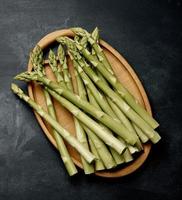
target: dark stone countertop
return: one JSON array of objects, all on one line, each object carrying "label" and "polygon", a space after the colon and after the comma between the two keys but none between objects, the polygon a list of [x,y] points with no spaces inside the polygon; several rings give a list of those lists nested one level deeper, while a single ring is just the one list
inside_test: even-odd
[{"label": "dark stone countertop", "polygon": [[[46,0],[29,1],[25,0],[14,1],[0,0],[0,59],[1,63],[0,70],[0,193],[0,200],[25,200],[44,200],[70,199],[74,200],[101,199],[107,200],[112,199],[147,199],[151,200],[166,199],[179,199],[180,192],[182,192],[182,183],[180,173],[182,165],[182,102],[182,68],[181,64],[182,52],[182,11],[180,1],[154,0],[119,1],[73,0],[62,1],[54,0],[50,1]],[[155,117],[160,123],[159,131],[162,137],[161,142],[153,147],[151,154],[142,168],[133,174],[123,178],[112,180],[91,176],[86,176],[81,172],[75,177],[71,178],[67,175],[63,165],[60,161],[59,155],[43,134],[30,108],[15,97],[9,89],[14,75],[26,69],[29,52],[41,37],[55,30],[75,26],[82,26],[91,31],[96,25],[100,28],[102,38],[106,40],[124,56],[136,71],[145,87],[149,97]],[[25,89],[25,83],[19,83]]]}]

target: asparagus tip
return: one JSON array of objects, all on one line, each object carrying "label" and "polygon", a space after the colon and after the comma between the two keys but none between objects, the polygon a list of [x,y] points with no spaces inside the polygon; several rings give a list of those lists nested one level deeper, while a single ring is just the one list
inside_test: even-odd
[{"label": "asparagus tip", "polygon": [[18,86],[14,83],[11,83],[11,88],[13,92],[18,90]]},{"label": "asparagus tip", "polygon": [[92,37],[96,40],[100,39],[99,38],[99,30],[97,26],[93,31],[92,33]]},{"label": "asparagus tip", "polygon": [[80,27],[75,27],[71,28],[71,31],[77,35],[80,36],[84,37],[82,36],[86,36],[87,32],[87,31]]},{"label": "asparagus tip", "polygon": [[63,62],[65,57],[65,53],[62,45],[61,43],[58,47],[57,54],[60,61]]},{"label": "asparagus tip", "polygon": [[55,57],[56,57],[55,54],[51,48],[49,51],[49,56],[48,54],[49,59],[51,59]]}]

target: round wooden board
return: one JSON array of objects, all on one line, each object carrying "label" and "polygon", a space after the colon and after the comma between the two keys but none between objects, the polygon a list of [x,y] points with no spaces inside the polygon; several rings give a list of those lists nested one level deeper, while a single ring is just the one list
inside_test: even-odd
[{"label": "round wooden board", "polygon": [[[144,89],[139,79],[134,71],[125,59],[113,48],[109,44],[102,40],[101,39],[100,43],[107,57],[110,62],[117,77],[124,85],[135,97],[145,108],[151,115],[151,109],[148,98]],[[114,170],[106,170],[94,173],[97,175],[104,177],[112,178],[121,177],[129,174],[133,172],[141,166],[144,162],[148,156],[151,148],[151,143],[146,143],[148,144],[143,145],[144,149],[134,161],[126,165],[122,165],[118,168]],[[72,115],[57,102],[54,99],[54,104],[56,111],[57,117],[60,124],[74,135],[75,135],[75,129]],[[37,44],[43,49],[48,48],[51,44],[55,42],[58,36],[66,36],[73,37],[74,35],[72,31],[68,29],[60,30],[51,33],[42,38]],[[41,87],[35,83],[30,83],[28,87],[28,92],[31,98],[41,105],[46,109],[47,109],[43,93]],[[45,134],[53,145],[57,148],[56,143],[52,135],[51,128],[36,112],[35,114],[37,119]],[[66,144],[71,156],[72,156],[74,162],[78,167],[83,168],[78,154],[75,149],[74,149],[68,144]],[[56,80],[47,62],[45,62],[45,67],[47,76],[51,79]],[[72,75],[72,79],[75,88],[75,81],[73,73],[73,69],[71,61],[68,58],[68,63],[70,72]],[[32,65],[29,59],[28,71],[32,71]]]}]

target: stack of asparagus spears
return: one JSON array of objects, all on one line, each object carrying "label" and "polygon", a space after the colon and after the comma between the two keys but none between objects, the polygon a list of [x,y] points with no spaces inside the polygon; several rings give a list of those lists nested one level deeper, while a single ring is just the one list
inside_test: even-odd
[{"label": "stack of asparagus spears", "polygon": [[[136,100],[131,94],[117,79],[108,60],[99,44],[99,32],[97,27],[91,34],[82,28],[74,28],[70,29],[75,33],[75,38],[63,37],[59,37],[55,40],[60,43],[57,51],[57,55],[50,49],[48,58],[49,64],[56,78],[56,82],[52,81],[46,77],[44,67],[43,50],[38,46],[36,46],[30,56],[33,67],[32,72],[24,72],[16,76],[15,79],[22,80],[27,82],[34,81],[42,85],[47,105],[48,111],[46,111],[39,105],[29,97],[14,83],[11,87],[12,91],[29,104],[36,112],[52,126],[52,132],[54,137],[63,162],[70,176],[76,174],[77,170],[69,153],[64,142],[64,139],[80,153],[82,164],[85,174],[90,174],[100,170],[110,169],[115,167],[120,164],[129,162],[134,159],[133,154],[142,151],[143,147],[143,143],[150,141],[155,144],[160,140],[160,136],[155,130],[159,125]],[[76,138],[74,137],[58,123],[55,109],[52,102],[53,97],[73,115],[76,133]],[[72,80],[67,63],[68,55],[72,61],[77,85],[77,89],[73,88]]]}]

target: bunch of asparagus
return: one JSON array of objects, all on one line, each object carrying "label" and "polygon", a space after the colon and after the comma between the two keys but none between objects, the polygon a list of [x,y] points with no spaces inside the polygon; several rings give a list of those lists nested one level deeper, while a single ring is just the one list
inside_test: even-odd
[{"label": "bunch of asparagus", "polygon": [[[49,65],[58,81],[54,82],[47,78],[44,68],[43,50],[37,45],[30,56],[33,67],[32,72],[24,72],[16,76],[15,79],[28,82],[35,81],[41,85],[43,90],[47,105],[48,111],[46,111],[39,105],[29,97],[14,83],[11,87],[12,91],[29,104],[34,110],[52,126],[52,131],[61,157],[66,169],[70,176],[76,174],[77,170],[69,153],[64,142],[64,139],[80,153],[82,164],[85,174],[90,174],[96,171],[113,168],[120,164],[129,162],[134,159],[133,154],[142,151],[143,147],[143,143],[150,141],[155,144],[159,141],[161,137],[155,130],[159,125],[136,100],[131,94],[117,79],[108,60],[99,44],[99,32],[97,27],[91,34],[82,28],[74,28],[70,29],[75,33],[75,38],[63,37],[58,37],[57,40],[60,44],[57,50],[57,55],[50,49],[48,58]],[[56,113],[52,101],[53,97],[73,115],[76,133],[76,138],[74,137],[58,123]],[[72,80],[67,63],[68,55],[72,61],[77,85],[76,90],[73,86]]]}]

